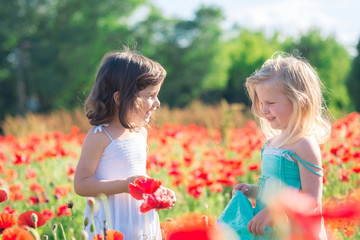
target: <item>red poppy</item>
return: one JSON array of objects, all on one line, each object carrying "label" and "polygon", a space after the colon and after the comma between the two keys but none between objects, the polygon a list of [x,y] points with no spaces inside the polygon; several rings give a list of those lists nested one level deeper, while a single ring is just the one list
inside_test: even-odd
[{"label": "red poppy", "polygon": [[9,190],[10,192],[14,192],[21,191],[22,187],[22,185],[20,184],[13,184],[9,186]]},{"label": "red poppy", "polygon": [[72,212],[70,211],[72,210],[67,207],[67,204],[64,204],[60,205],[57,209],[57,217],[66,216],[70,216]]},{"label": "red poppy", "polygon": [[33,220],[32,219],[32,214],[36,214],[38,219],[37,222],[36,226],[38,227],[43,226],[46,222],[45,218],[44,217],[41,213],[34,211],[28,211],[21,214],[18,219],[18,225],[21,227],[26,226],[30,227],[35,228],[35,224]]},{"label": "red poppy", "polygon": [[40,194],[45,191],[44,187],[37,182],[32,182],[34,183],[31,183],[29,187],[31,191],[37,194]]},{"label": "red poppy", "polygon": [[14,191],[16,192],[11,192],[9,197],[10,201],[20,201],[24,199],[24,195],[23,193],[19,191]]},{"label": "red poppy", "polygon": [[96,234],[93,238],[92,240],[103,240],[103,236],[100,234]]},{"label": "red poppy", "polygon": [[7,213],[0,213],[0,233],[5,229],[10,228],[16,224],[16,219],[13,214]]},{"label": "red poppy", "polygon": [[215,184],[211,184],[209,187],[209,190],[212,192],[217,192],[219,193],[223,191],[223,187],[222,185],[218,183],[213,183]]},{"label": "red poppy", "polygon": [[46,221],[53,219],[55,215],[54,212],[49,209],[44,209],[42,212],[43,215]]},{"label": "red poppy", "polygon": [[190,183],[189,184],[187,187],[188,193],[189,193],[196,199],[198,199],[203,193],[205,189],[204,188],[204,184],[198,181],[194,181]]},{"label": "red poppy", "polygon": [[17,211],[16,209],[12,209],[11,206],[7,205],[6,205],[3,210],[4,213],[8,213],[14,215],[15,219],[17,216]]},{"label": "red poppy", "polygon": [[142,200],[143,198],[143,194],[151,194],[153,193],[160,187],[161,183],[159,180],[157,180],[150,178],[144,177],[140,177],[135,180],[134,183],[130,183],[129,186],[129,192],[131,195],[133,197],[138,200]]},{"label": "red poppy", "polygon": [[69,185],[66,185],[62,186],[56,186],[53,192],[55,198],[57,199],[62,198],[66,196],[70,190],[68,186]]},{"label": "red poppy", "polygon": [[1,189],[0,190],[0,203],[3,202],[7,201],[8,197],[6,191],[5,191]]},{"label": "red poppy", "polygon": [[168,208],[172,206],[172,201],[170,193],[171,192],[164,188],[159,188],[155,193],[151,194],[145,194],[143,195],[144,201],[142,205],[140,207],[140,211],[141,213],[145,213],[153,209],[161,209]]},{"label": "red poppy", "polygon": [[15,158],[14,165],[18,165],[29,164],[31,160],[31,156],[30,155],[26,155],[22,154],[23,155],[15,154]]},{"label": "red poppy", "polygon": [[26,173],[26,179],[36,179],[37,177],[36,171],[33,169],[28,169]]},{"label": "red poppy", "polygon": [[67,176],[73,176],[75,173],[75,167],[71,165],[69,166],[67,166]]},{"label": "red poppy", "polygon": [[33,236],[32,236],[30,232],[22,228],[18,227],[13,227],[15,228],[7,228],[7,229],[3,231],[2,238],[4,240],[35,240]]},{"label": "red poppy", "polygon": [[121,232],[114,230],[111,230],[107,231],[106,235],[106,239],[109,240],[123,240],[124,238],[123,234]]},{"label": "red poppy", "polygon": [[248,164],[248,169],[252,171],[257,171],[259,168],[259,164],[257,163],[252,162]]}]

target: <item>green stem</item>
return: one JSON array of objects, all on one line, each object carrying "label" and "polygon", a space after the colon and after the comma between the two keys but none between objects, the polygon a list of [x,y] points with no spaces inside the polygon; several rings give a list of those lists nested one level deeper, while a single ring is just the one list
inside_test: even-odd
[{"label": "green stem", "polygon": [[100,196],[99,196],[102,201],[105,212],[105,216],[106,216],[107,223],[109,227],[108,229],[113,229],[112,226],[111,216],[110,209],[107,196],[104,194],[100,194]]},{"label": "green stem", "polygon": [[146,228],[146,213],[144,213],[144,240],[145,240],[146,236],[146,230],[145,232]]},{"label": "green stem", "polygon": [[64,240],[68,240],[66,238],[66,235],[62,224],[60,222],[59,224],[61,228],[64,239]]}]

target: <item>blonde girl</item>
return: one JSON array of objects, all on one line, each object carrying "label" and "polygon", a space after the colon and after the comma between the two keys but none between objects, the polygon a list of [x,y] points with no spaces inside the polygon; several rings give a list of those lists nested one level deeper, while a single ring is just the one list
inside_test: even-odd
[{"label": "blonde girl", "polygon": [[[246,232],[253,234],[254,239],[264,236],[272,236],[272,231],[269,225],[271,220],[264,200],[268,199],[275,193],[274,188],[288,186],[297,188],[315,198],[320,206],[316,211],[321,211],[321,203],[323,186],[321,156],[319,144],[323,143],[329,138],[330,128],[326,115],[326,109],[322,93],[322,84],[313,67],[304,59],[299,57],[279,55],[266,61],[260,69],[247,78],[246,87],[252,102],[252,112],[259,119],[261,127],[267,138],[266,142],[261,151],[261,167],[262,175],[258,185],[240,183],[233,188],[233,196],[239,192],[247,197],[256,199],[256,206],[253,212],[253,216],[246,226]],[[318,229],[318,239],[326,239],[326,235],[322,224]]]}]

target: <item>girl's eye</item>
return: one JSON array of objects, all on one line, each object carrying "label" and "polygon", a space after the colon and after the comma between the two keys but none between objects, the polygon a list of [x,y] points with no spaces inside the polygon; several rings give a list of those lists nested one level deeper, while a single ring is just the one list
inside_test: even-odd
[{"label": "girl's eye", "polygon": [[268,102],[269,105],[275,104],[275,102]]}]

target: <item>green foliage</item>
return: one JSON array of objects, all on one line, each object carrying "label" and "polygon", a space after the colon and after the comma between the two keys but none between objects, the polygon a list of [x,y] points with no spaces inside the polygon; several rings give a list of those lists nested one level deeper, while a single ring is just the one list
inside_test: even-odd
[{"label": "green foliage", "polygon": [[310,63],[317,71],[319,76],[325,87],[325,92],[324,94],[328,105],[332,113],[336,116],[340,116],[341,111],[350,111],[352,107],[345,83],[350,69],[351,59],[345,48],[336,42],[335,38],[331,37],[323,38],[319,30],[311,30],[306,34],[301,36],[299,42],[291,44],[285,48],[285,51],[290,53],[299,54],[307,59]]},{"label": "green foliage", "polygon": [[168,37],[160,47],[157,56],[161,56],[161,62],[168,71],[168,76],[160,94],[160,96],[165,102],[171,106],[178,106],[183,107],[190,103],[195,99],[199,99],[202,93],[204,85],[208,86],[205,81],[208,73],[212,71],[216,52],[220,50],[220,37],[222,33],[220,23],[223,18],[221,11],[216,8],[210,7],[206,8],[204,7],[197,10],[195,19],[191,21],[179,20],[175,20],[171,22],[173,31],[168,33]]},{"label": "green foliage", "polygon": [[[277,51],[297,52],[309,60],[316,68],[327,90],[326,97],[328,104],[335,114],[340,112],[353,110],[353,102],[359,109],[356,96],[358,63],[354,62],[353,72],[347,83],[352,100],[349,99],[345,83],[350,69],[351,59],[345,48],[335,41],[335,36],[323,38],[318,30],[313,30],[301,36],[298,41],[290,38],[280,41],[277,33],[267,38],[264,32],[254,32],[248,29],[234,28],[225,32],[221,27],[224,16],[220,8],[212,6],[201,6],[195,13],[194,19],[188,20],[173,18],[164,18],[160,10],[153,6],[150,0],[141,0],[119,1],[115,0],[99,1],[66,0],[62,1],[43,0],[39,1],[10,1],[0,0],[0,71],[0,120],[7,114],[24,114],[27,110],[44,112],[61,108],[72,109],[82,105],[93,83],[95,74],[101,58],[107,51],[120,49],[124,44],[161,63],[167,71],[167,78],[160,93],[160,99],[171,107],[183,107],[198,99],[206,103],[217,103],[224,99],[231,103],[249,103],[244,87],[245,79],[261,66],[263,62]],[[129,20],[140,6],[147,8],[148,12],[143,15],[140,21],[133,23]]]},{"label": "green foliage", "polygon": [[[1,110],[1,114],[8,113],[22,112],[26,109],[42,111],[46,111],[61,108],[71,109],[81,105],[93,81],[96,69],[102,56],[108,51],[121,48],[121,43],[131,43],[131,36],[127,20],[138,5],[144,4],[145,0],[120,1],[110,0],[105,2],[92,0],[86,1],[78,0],[56,1],[44,0],[42,1],[7,1],[1,4],[0,20],[1,24],[0,37],[1,41],[0,50],[0,84],[4,93],[0,102]],[[28,105],[32,99],[38,105],[32,108]],[[19,86],[25,86],[19,90]]]},{"label": "green foliage", "polygon": [[360,88],[360,39],[357,46],[357,49],[358,55],[354,58],[352,66],[352,69],[346,83],[347,85],[350,98],[355,107],[355,110],[359,112],[360,110],[360,100],[359,96]]},{"label": "green foliage", "polygon": [[253,33],[248,30],[242,30],[237,38],[229,42],[231,49],[231,60],[232,64],[229,70],[229,77],[227,86],[224,92],[224,96],[227,101],[231,103],[236,102],[249,103],[244,85],[246,78],[252,74],[255,70],[260,68],[265,61],[275,52],[279,50],[280,46],[276,38],[269,40],[264,36],[264,33],[260,32]]}]

